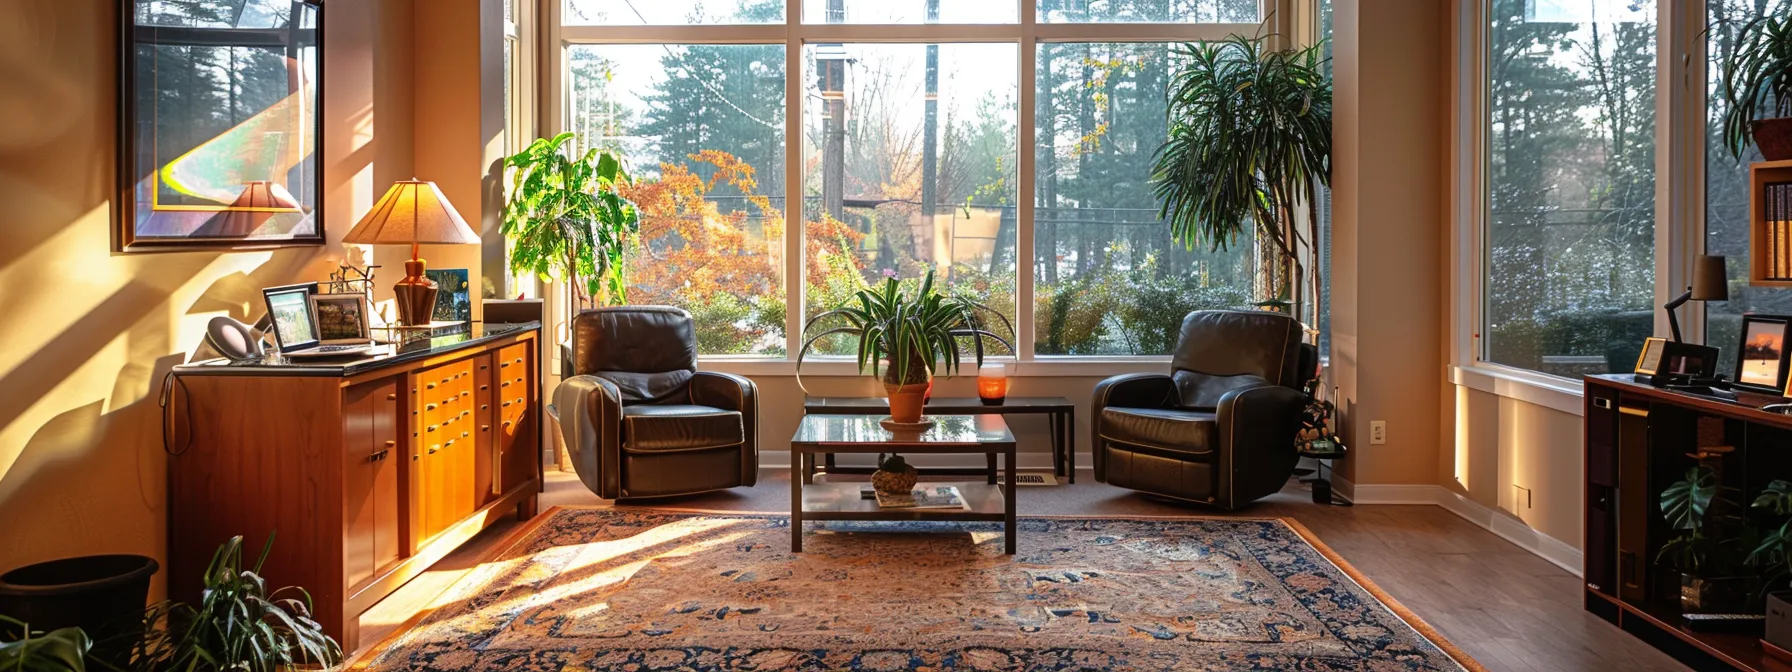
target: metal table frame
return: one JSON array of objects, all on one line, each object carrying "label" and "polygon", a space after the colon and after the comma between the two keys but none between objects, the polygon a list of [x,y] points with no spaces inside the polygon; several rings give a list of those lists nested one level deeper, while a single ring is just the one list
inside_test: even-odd
[{"label": "metal table frame", "polygon": [[[1071,484],[1075,484],[1075,404],[1068,399],[1061,397],[1008,397],[1002,405],[986,405],[974,397],[935,397],[926,404],[924,413],[933,415],[1047,415],[1051,437],[1054,474]],[[857,415],[888,414],[888,399],[873,397],[811,397],[805,400],[804,410],[807,415]],[[946,476],[994,476],[995,462],[992,454],[987,470],[949,467],[917,468],[923,475]],[[834,453],[823,453],[822,473],[868,475],[876,470],[872,467],[844,467],[836,465]],[[818,468],[812,463],[801,467],[805,477],[812,477]]]},{"label": "metal table frame", "polygon": [[[1016,553],[1017,539],[1016,510],[1016,441],[1004,422],[1002,429],[1003,439],[962,442],[946,442],[896,439],[873,441],[791,441],[792,458],[798,468],[791,479],[791,503],[790,520],[792,553],[803,552],[803,522],[809,520],[893,520],[1002,522],[1004,526],[1004,553],[1011,555]],[[981,486],[987,494],[989,486],[999,488],[1003,504],[1001,513],[975,510],[935,509],[878,509],[874,501],[859,510],[805,511],[804,488],[812,484],[816,455],[837,453],[874,454],[880,452],[897,452],[909,454],[953,454],[984,453],[989,461],[988,486]],[[1003,456],[1005,483],[996,486],[995,462],[997,454]],[[859,484],[825,484],[836,489],[851,487],[855,497]],[[963,489],[967,501],[976,502],[985,498],[973,497],[968,486]]]}]

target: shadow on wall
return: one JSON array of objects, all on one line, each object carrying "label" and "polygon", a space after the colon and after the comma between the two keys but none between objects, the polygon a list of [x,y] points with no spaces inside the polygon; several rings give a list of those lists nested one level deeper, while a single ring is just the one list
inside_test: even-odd
[{"label": "shadow on wall", "polygon": [[[239,253],[116,254],[111,251],[111,201],[115,178],[115,76],[117,3],[113,0],[8,0],[0,25],[0,123],[0,325],[0,540],[0,570],[39,560],[87,553],[130,552],[165,558],[165,468],[158,401],[162,377],[201,343],[206,321],[220,313],[246,320],[262,312],[260,288],[328,274],[326,258],[340,248],[305,248]],[[371,153],[344,167],[353,175],[372,163]],[[164,591],[159,576],[153,594]]]}]

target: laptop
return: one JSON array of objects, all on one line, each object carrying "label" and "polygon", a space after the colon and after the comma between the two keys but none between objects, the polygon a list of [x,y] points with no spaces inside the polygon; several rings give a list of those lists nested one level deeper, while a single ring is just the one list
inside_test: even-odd
[{"label": "laptop", "polygon": [[277,345],[282,354],[289,358],[341,357],[371,354],[375,351],[372,339],[340,339],[327,342],[321,341],[311,298],[318,291],[318,283],[312,282],[268,288],[263,291]]}]

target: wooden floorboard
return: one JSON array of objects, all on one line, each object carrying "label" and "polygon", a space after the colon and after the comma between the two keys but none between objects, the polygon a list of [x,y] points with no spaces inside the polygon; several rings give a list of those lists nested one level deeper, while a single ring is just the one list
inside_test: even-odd
[{"label": "wooden floorboard", "polygon": [[[1334,507],[1315,505],[1297,484],[1238,515],[1290,517],[1300,522],[1367,577],[1488,668],[1497,672],[1651,671],[1688,669],[1582,609],[1580,579],[1439,507],[1426,505]],[[489,529],[362,616],[362,642],[377,643],[418,612],[434,605],[444,591],[493,550],[520,523],[508,520]],[[1228,515],[1155,501],[1125,490],[1095,483],[1085,471],[1077,484],[1022,489],[1019,494],[1020,515]],[[789,501],[788,471],[767,470],[757,487],[652,503],[662,507],[784,513]],[[584,489],[575,476],[550,469],[541,508],[557,505],[610,506]]]}]

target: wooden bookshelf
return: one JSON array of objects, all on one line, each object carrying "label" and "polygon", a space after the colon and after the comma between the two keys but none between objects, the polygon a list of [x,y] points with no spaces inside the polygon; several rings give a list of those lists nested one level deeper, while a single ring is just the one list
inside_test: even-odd
[{"label": "wooden bookshelf", "polygon": [[[1773,183],[1792,183],[1792,160],[1755,162],[1750,166],[1750,227],[1749,283],[1755,286],[1792,287],[1792,223],[1776,225],[1768,219],[1770,211],[1766,206],[1766,185]],[[1785,212],[1784,216],[1788,222],[1792,221],[1792,212]],[[1776,260],[1782,265],[1777,271],[1773,266]]]}]

